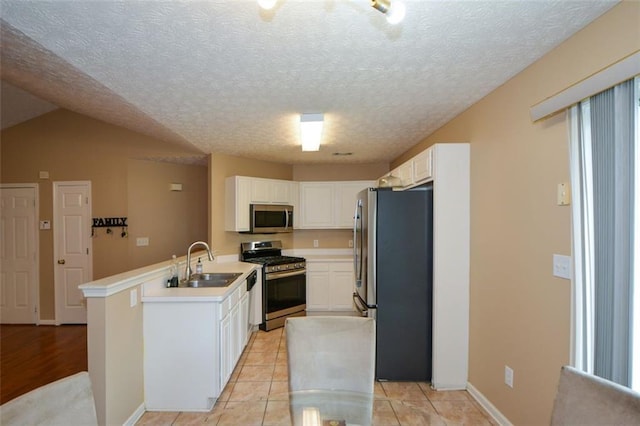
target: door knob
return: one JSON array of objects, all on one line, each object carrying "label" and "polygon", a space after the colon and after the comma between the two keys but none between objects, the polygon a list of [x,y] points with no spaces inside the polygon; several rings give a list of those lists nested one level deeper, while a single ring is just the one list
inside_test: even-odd
[{"label": "door knob", "polygon": [[66,263],[64,259],[61,259],[57,261],[57,263],[62,265]]}]

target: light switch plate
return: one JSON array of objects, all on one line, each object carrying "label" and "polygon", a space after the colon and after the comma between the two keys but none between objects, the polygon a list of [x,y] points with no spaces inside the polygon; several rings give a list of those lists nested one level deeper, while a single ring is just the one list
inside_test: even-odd
[{"label": "light switch plate", "polygon": [[149,244],[149,238],[147,237],[140,237],[136,238],[136,245],[139,246],[148,246]]},{"label": "light switch plate", "polygon": [[567,183],[559,183],[557,189],[557,206],[566,206],[570,204],[571,197],[570,190],[570,185]]},{"label": "light switch plate", "polygon": [[553,275],[560,278],[571,279],[571,257],[569,256],[554,254],[553,257]]}]

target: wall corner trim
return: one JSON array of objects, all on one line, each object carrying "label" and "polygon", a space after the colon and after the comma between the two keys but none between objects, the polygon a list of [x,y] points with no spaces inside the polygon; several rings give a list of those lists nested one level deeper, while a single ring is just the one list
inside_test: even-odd
[{"label": "wall corner trim", "polygon": [[467,384],[467,390],[472,397],[486,410],[499,425],[504,426],[513,426],[513,425],[486,397],[476,388],[469,382]]}]

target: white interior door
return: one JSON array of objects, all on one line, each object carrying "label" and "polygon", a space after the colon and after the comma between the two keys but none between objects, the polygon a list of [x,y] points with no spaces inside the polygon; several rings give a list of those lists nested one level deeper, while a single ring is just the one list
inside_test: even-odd
[{"label": "white interior door", "polygon": [[91,213],[91,183],[87,181],[80,182],[54,182],[54,258],[55,280],[56,323],[60,324],[79,323],[86,323],[86,305],[84,297],[78,286],[92,280]]},{"label": "white interior door", "polygon": [[0,322],[4,323],[33,324],[38,322],[37,312],[38,300],[38,252],[36,219],[37,215],[37,198],[38,188],[37,184],[6,184],[0,186]]}]

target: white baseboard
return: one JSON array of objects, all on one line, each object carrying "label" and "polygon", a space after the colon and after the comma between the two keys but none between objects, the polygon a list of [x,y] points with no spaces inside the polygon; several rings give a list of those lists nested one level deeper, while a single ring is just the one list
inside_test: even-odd
[{"label": "white baseboard", "polygon": [[145,412],[145,407],[144,403],[139,406],[125,422],[122,426],[132,426],[142,417]]},{"label": "white baseboard", "polygon": [[504,426],[513,426],[511,422],[486,398],[483,394],[470,383],[467,383],[467,390],[472,397],[488,412],[499,425]]},{"label": "white baseboard", "polygon": [[58,325],[55,320],[39,320],[38,325],[50,325],[54,326]]}]

